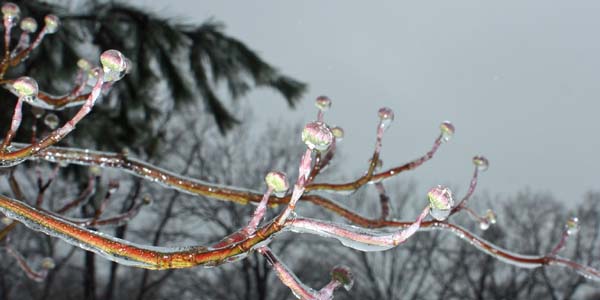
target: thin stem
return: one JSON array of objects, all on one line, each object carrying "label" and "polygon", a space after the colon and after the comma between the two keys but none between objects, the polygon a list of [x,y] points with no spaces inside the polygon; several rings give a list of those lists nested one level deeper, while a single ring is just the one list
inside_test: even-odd
[{"label": "thin stem", "polygon": [[12,140],[16,134],[20,126],[22,119],[22,105],[24,100],[23,97],[19,97],[15,106],[13,114],[10,128],[5,137],[1,147],[0,152],[5,153],[10,145]]}]

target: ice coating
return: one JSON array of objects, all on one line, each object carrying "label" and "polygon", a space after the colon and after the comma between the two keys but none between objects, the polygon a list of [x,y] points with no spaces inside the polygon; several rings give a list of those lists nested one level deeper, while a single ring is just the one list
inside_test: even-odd
[{"label": "ice coating", "polygon": [[308,148],[312,150],[323,151],[327,150],[333,141],[334,137],[330,129],[325,123],[316,121],[309,123],[305,126],[302,132],[302,141],[306,144]]},{"label": "ice coating", "polygon": [[26,97],[26,99],[37,95],[39,90],[37,82],[33,78],[26,76],[22,76],[17,79],[13,82],[12,87],[20,97]]},{"label": "ice coating", "polygon": [[322,96],[317,97],[316,101],[315,99],[315,104],[317,108],[321,111],[326,111],[329,109],[330,109],[332,102],[327,96],[322,95]]},{"label": "ice coating", "polygon": [[265,180],[267,186],[277,193],[281,193],[287,191],[289,187],[286,174],[285,173],[279,172],[270,172],[266,175]]},{"label": "ice coating", "polygon": [[445,142],[449,141],[453,136],[455,132],[455,129],[453,124],[449,121],[444,121],[440,126],[440,128],[442,136],[442,141]]},{"label": "ice coating", "polygon": [[45,28],[45,32],[49,34],[52,34],[57,32],[60,25],[60,20],[58,16],[51,14],[44,16]]},{"label": "ice coating", "polygon": [[430,203],[431,209],[431,214],[434,219],[439,220],[444,220],[448,217],[451,212],[452,207],[454,206],[454,202],[451,190],[447,187],[439,185],[430,189],[427,195]]},{"label": "ice coating", "polygon": [[[252,247],[257,245],[266,238],[254,237],[244,241],[247,244],[234,244],[226,247],[215,249],[202,246],[172,247],[159,247],[140,245],[107,235],[101,232],[89,230],[66,221],[59,217],[48,214],[19,201],[0,195],[0,211],[8,217],[19,222],[32,229],[60,239],[79,248],[93,252],[105,258],[124,265],[150,269],[184,268],[201,265],[209,265],[237,257],[242,255]],[[274,234],[273,230],[262,233],[267,235]]]},{"label": "ice coating", "polygon": [[128,67],[128,63],[124,55],[119,51],[112,49],[103,52],[100,57],[100,61],[102,65],[105,75],[105,81],[114,81],[118,80],[123,77]]},{"label": "ice coating", "polygon": [[1,10],[3,14],[3,18],[13,20],[18,19],[20,15],[20,10],[19,6],[14,3],[10,2],[6,2],[8,3],[3,4]]},{"label": "ice coating", "polygon": [[30,17],[25,17],[20,23],[20,28],[25,32],[29,33],[33,33],[37,30],[38,26],[37,21],[34,19]]},{"label": "ice coating", "polygon": [[489,162],[488,159],[483,156],[479,155],[474,157],[473,158],[473,162],[479,171],[485,171],[487,170],[489,166]]},{"label": "ice coating", "polygon": [[387,107],[383,107],[378,110],[378,115],[380,119],[380,127],[384,129],[387,129],[391,124],[394,119],[394,113],[392,109]]}]

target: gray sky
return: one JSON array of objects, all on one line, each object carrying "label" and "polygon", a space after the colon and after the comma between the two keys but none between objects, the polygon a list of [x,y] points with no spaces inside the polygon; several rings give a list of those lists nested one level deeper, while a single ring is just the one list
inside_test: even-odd
[{"label": "gray sky", "polygon": [[422,191],[435,184],[456,184],[464,192],[472,171],[471,156],[483,153],[490,161],[490,168],[483,176],[480,187],[494,194],[511,195],[529,185],[533,190],[551,192],[564,201],[579,201],[586,191],[599,188],[600,159],[598,155],[600,126],[594,118],[600,113],[600,41],[598,37],[600,1],[525,1],[519,0],[487,1],[277,1],[171,0],[166,4],[148,0],[136,0],[140,4],[158,9],[162,15],[197,22],[213,17],[227,24],[227,33],[240,39],[286,73],[308,83],[311,88],[297,110],[291,112],[279,96],[269,91],[257,91],[246,96],[250,102],[266,109],[255,114],[263,121],[294,120],[305,123],[316,116],[313,99],[322,93],[335,101],[325,120],[346,130],[346,137],[342,143],[347,173],[361,174],[360,169],[372,152],[378,107],[389,106],[395,111],[396,120],[384,138],[383,161],[388,168],[425,154],[438,133],[439,122],[448,119],[456,125],[456,137],[441,149],[432,162],[402,178],[414,178]]}]

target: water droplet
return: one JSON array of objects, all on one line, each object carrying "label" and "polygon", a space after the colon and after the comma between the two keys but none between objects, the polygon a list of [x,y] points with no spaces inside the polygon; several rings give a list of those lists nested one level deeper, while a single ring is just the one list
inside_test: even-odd
[{"label": "water droplet", "polygon": [[25,100],[30,101],[32,97],[37,96],[39,90],[37,82],[33,78],[26,76],[22,76],[17,79],[13,82],[12,87],[15,90],[19,97],[24,97]]},{"label": "water droplet", "polygon": [[451,122],[447,121],[444,121],[440,126],[441,131],[442,135],[442,141],[445,142],[449,141],[453,136],[455,132],[455,130],[454,126]]},{"label": "water droplet", "polygon": [[481,230],[485,231],[485,230],[489,229],[490,225],[491,224],[486,221],[481,221],[479,225]]},{"label": "water droplet", "polygon": [[53,259],[49,257],[45,257],[41,262],[41,267],[46,270],[54,269],[55,267],[55,263]]},{"label": "water droplet", "polygon": [[37,29],[38,25],[36,20],[30,17],[27,17],[23,19],[20,24],[20,27],[22,31],[30,33],[34,33]]},{"label": "water droplet", "polygon": [[143,196],[142,200],[145,205],[151,205],[153,202],[153,198],[149,195],[147,194]]},{"label": "water droplet", "polygon": [[65,160],[60,160],[59,162],[59,166],[65,168],[63,167],[67,167],[69,164],[69,162]]},{"label": "water droplet", "polygon": [[380,126],[384,129],[388,128],[394,119],[394,114],[393,110],[387,107],[383,107],[379,109],[378,114],[378,115],[380,119]]},{"label": "water droplet", "polygon": [[57,115],[53,113],[49,113],[45,116],[44,120],[44,124],[49,128],[53,130],[57,128],[59,123],[59,119]]},{"label": "water droplet", "polygon": [[47,34],[52,34],[58,31],[58,27],[60,26],[60,19],[56,15],[50,14],[44,17],[45,26],[45,30]]},{"label": "water droplet", "polygon": [[342,141],[344,136],[344,130],[340,127],[335,127],[331,129],[333,135],[336,139],[338,141]]},{"label": "water droplet", "polygon": [[432,217],[437,220],[445,220],[449,215],[453,206],[454,206],[454,202],[451,190],[447,187],[439,185],[430,189],[427,195],[430,203],[430,212]]},{"label": "water droplet", "polygon": [[275,193],[282,193],[288,190],[289,186],[287,179],[286,174],[282,172],[270,172],[265,176],[265,181],[268,187],[272,189]]},{"label": "water droplet", "polygon": [[332,269],[331,274],[332,280],[334,280],[340,283],[341,283],[345,290],[349,291],[352,287],[354,283],[354,277],[350,270],[347,267],[343,266],[337,266]]},{"label": "water droplet", "polygon": [[577,234],[580,228],[579,223],[579,221],[577,217],[570,217],[565,226],[566,227],[566,231],[568,235],[573,235]]},{"label": "water droplet", "polygon": [[324,151],[328,149],[332,142],[334,137],[331,131],[327,125],[321,122],[316,121],[307,124],[304,128],[302,132],[302,140],[307,146],[310,150]]},{"label": "water droplet", "polygon": [[123,54],[119,51],[112,49],[103,52],[100,57],[100,60],[103,68],[105,81],[114,81],[118,80],[123,77],[127,68],[128,63],[126,59]]},{"label": "water droplet", "polygon": [[487,170],[489,166],[489,162],[488,159],[483,156],[479,156],[474,156],[473,158],[473,162],[479,171],[485,171]]},{"label": "water droplet", "polygon": [[45,110],[41,108],[36,106],[32,106],[31,109],[31,111],[33,115],[36,119],[39,119],[44,115],[45,111]]},{"label": "water droplet", "polygon": [[20,10],[19,6],[14,3],[10,2],[8,2],[3,5],[2,6],[1,11],[2,9],[3,16],[5,19],[9,19],[12,22],[19,18],[20,16]]},{"label": "water droplet", "polygon": [[315,102],[316,107],[320,110],[322,111],[326,111],[331,107],[332,101],[326,96],[318,96]]}]

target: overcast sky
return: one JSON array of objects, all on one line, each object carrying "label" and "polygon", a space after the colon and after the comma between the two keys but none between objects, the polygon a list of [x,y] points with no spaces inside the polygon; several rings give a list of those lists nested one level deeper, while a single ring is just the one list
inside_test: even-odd
[{"label": "overcast sky", "polygon": [[396,120],[384,138],[383,161],[387,167],[405,162],[426,152],[439,132],[438,126],[442,120],[451,120],[457,128],[455,138],[441,149],[432,162],[402,178],[414,178],[422,191],[436,184],[452,184],[464,191],[472,171],[471,156],[482,153],[490,159],[490,168],[481,180],[481,188],[493,194],[510,195],[528,186],[533,190],[550,192],[567,202],[579,201],[587,190],[599,188],[600,159],[598,155],[600,125],[596,117],[600,112],[600,41],[598,37],[600,2],[596,1],[423,1],[222,1],[172,0],[168,2],[137,0],[136,2],[169,17],[180,17],[182,21],[200,22],[210,17],[225,23],[227,33],[240,39],[285,73],[309,83],[309,91],[297,110],[291,111],[279,96],[269,91],[257,91],[248,95],[247,100],[266,109],[256,113],[262,122],[282,120],[310,121],[315,115],[313,99],[322,93],[335,101],[325,120],[346,130],[346,137],[342,143],[347,173],[354,172],[359,175],[372,150],[378,107],[388,106],[395,111]]}]

